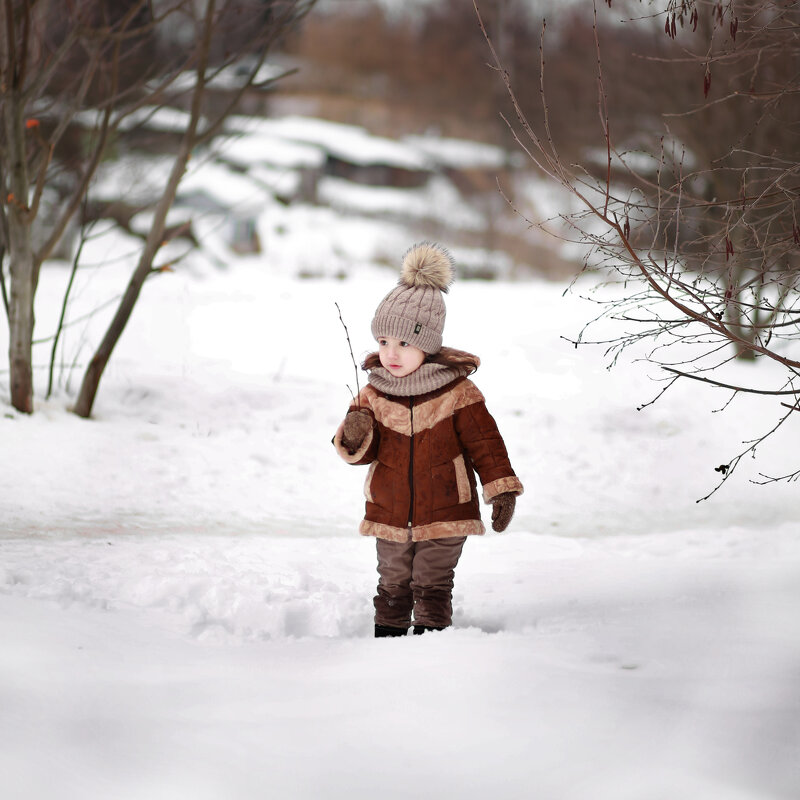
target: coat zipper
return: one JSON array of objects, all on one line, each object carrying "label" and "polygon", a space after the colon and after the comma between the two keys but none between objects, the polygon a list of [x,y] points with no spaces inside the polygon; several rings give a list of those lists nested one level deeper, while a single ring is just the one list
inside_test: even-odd
[{"label": "coat zipper", "polygon": [[414,423],[413,416],[414,396],[409,396],[410,426],[410,448],[409,471],[410,501],[408,521],[409,535],[411,530],[413,521],[414,497],[414,471],[413,467],[414,459]]}]

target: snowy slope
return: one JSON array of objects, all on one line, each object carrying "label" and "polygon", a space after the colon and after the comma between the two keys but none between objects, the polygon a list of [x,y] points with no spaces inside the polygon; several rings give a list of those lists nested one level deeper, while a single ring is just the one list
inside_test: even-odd
[{"label": "snowy slope", "polygon": [[[795,485],[754,486],[747,477],[791,466],[800,444],[797,422],[704,504],[694,502],[716,485],[715,468],[770,423],[764,401],[742,399],[716,414],[725,399],[680,385],[640,413],[634,409],[659,391],[641,364],[626,362],[607,372],[599,352],[569,345],[593,309],[557,284],[458,281],[448,297],[447,343],[479,353],[484,363],[475,377],[506,438],[512,460],[526,487],[509,532],[470,540],[456,577],[454,628],[441,634],[388,641],[370,638],[375,544],[358,536],[363,471],[340,463],[329,443],[356,381],[335,304],[339,303],[358,358],[370,351],[369,318],[397,275],[374,262],[388,251],[400,262],[406,232],[308,207],[281,211],[270,206],[264,214],[286,214],[264,257],[231,258],[223,272],[198,259],[150,281],[103,381],[92,421],[79,420],[66,411],[81,373],[68,365],[86,360],[110,310],[84,321],[82,314],[124,288],[132,242],[90,243],[86,254],[100,266],[81,275],[62,348],[59,392],[27,418],[3,402],[0,429],[0,789],[4,798],[131,799],[455,797],[561,800],[794,799],[800,792],[800,536]],[[66,274],[62,266],[46,264],[37,307],[38,332],[52,331]],[[348,266],[346,279],[302,280],[300,271],[331,275],[336,261]],[[36,364],[46,365],[49,343],[37,347]]]}]

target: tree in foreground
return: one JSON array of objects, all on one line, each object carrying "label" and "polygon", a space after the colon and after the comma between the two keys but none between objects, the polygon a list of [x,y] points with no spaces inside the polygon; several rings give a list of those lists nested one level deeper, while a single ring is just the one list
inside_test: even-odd
[{"label": "tree in foreground", "polygon": [[[89,417],[104,369],[128,321],[146,279],[163,268],[155,263],[165,239],[166,221],[192,152],[213,140],[246,92],[266,90],[272,79],[264,80],[264,64],[272,46],[308,12],[315,0],[76,0],[66,3],[43,0],[0,0],[0,198],[0,287],[9,325],[9,365],[11,404],[19,411],[32,413],[34,393],[32,359],[35,296],[43,261],[52,255],[83,205],[98,167],[132,116],[170,105],[189,109],[138,262],[108,329],[86,370],[74,408],[80,416]],[[221,105],[208,103],[208,89],[216,77],[236,66],[236,82]]]},{"label": "tree in foreground", "polygon": [[[732,459],[716,468],[723,484],[746,454],[751,453],[800,409],[800,293],[800,105],[800,9],[797,4],[770,0],[661,0],[623,5],[629,16],[621,25],[600,24],[613,4],[608,0],[580,22],[589,33],[591,60],[583,61],[583,76],[594,80],[593,121],[584,129],[596,131],[593,151],[585,141],[578,163],[564,156],[549,99],[555,89],[570,93],[569,77],[551,73],[545,23],[542,27],[537,109],[526,108],[477,11],[496,68],[505,84],[517,118],[507,122],[531,162],[570,194],[575,207],[561,216],[574,238],[588,245],[587,266],[616,288],[601,303],[598,319],[624,323],[624,332],[603,340],[612,359],[631,346],[646,345],[646,359],[664,369],[665,391],[678,380],[693,379],[735,395],[748,392],[763,396],[775,413],[769,430],[751,441]],[[779,370],[753,371],[748,382],[734,365],[744,360],[777,364]],[[779,476],[762,476],[764,481],[798,479],[800,470]]]}]

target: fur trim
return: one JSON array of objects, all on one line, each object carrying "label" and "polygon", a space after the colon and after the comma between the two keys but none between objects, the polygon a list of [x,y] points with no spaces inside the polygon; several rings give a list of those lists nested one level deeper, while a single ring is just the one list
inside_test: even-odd
[{"label": "fur trim", "polygon": [[416,526],[410,529],[397,527],[364,519],[360,524],[359,531],[362,535],[395,542],[422,541],[471,535],[481,535],[485,534],[485,528],[480,520],[462,520],[432,523],[422,526]]},{"label": "fur trim", "polygon": [[492,502],[493,498],[500,494],[507,492],[512,492],[518,495],[523,494],[523,487],[517,476],[510,476],[504,478],[498,479],[483,486],[483,496],[484,502],[488,504]]},{"label": "fur trim", "polygon": [[403,258],[400,283],[410,287],[433,287],[446,293],[455,276],[455,263],[449,252],[443,247],[435,243],[427,242],[422,242],[412,246],[405,254]]}]

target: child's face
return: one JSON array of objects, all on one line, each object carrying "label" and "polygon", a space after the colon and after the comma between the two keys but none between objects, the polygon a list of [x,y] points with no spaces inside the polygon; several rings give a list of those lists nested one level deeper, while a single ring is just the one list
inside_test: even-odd
[{"label": "child's face", "polygon": [[404,377],[415,371],[423,362],[426,354],[421,349],[393,337],[380,337],[378,341],[380,363],[395,377]]}]

